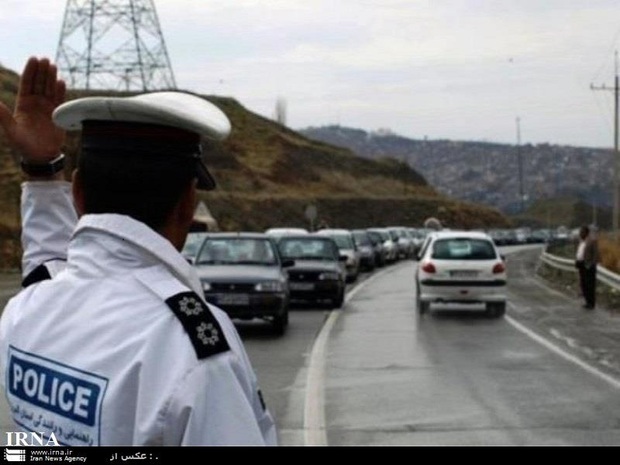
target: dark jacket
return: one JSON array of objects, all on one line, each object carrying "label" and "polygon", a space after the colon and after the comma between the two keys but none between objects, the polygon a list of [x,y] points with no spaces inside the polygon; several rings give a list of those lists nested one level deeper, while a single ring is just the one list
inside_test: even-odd
[{"label": "dark jacket", "polygon": [[597,240],[593,238],[587,237],[585,240],[585,244],[583,260],[576,262],[577,268],[584,267],[582,268],[590,269],[596,266],[599,260],[598,244]]}]

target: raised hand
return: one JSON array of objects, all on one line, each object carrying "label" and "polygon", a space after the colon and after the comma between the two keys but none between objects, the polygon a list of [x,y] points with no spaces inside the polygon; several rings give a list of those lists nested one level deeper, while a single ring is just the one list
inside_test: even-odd
[{"label": "raised hand", "polygon": [[65,82],[57,78],[57,67],[46,58],[38,59],[32,56],[26,64],[20,79],[19,88],[13,113],[7,106],[0,102],[0,123],[12,147],[25,160],[32,163],[45,163],[57,157],[60,153],[65,134],[63,130],[54,125],[52,118],[52,113],[57,106],[64,102],[66,91]]}]

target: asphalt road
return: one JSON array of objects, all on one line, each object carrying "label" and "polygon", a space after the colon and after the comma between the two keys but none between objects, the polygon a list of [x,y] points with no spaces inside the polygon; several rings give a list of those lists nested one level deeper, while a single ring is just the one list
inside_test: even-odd
[{"label": "asphalt road", "polygon": [[[537,250],[508,256],[510,305],[505,319],[486,319],[481,307],[435,306],[429,314],[419,317],[414,308],[413,261],[402,262],[361,279],[350,290],[344,310],[333,312],[312,308],[293,308],[289,328],[282,338],[272,335],[268,326],[247,322],[238,325],[269,407],[278,425],[281,444],[380,445],[591,445],[620,444],[620,320],[602,309],[585,314],[578,299],[561,295],[545,286],[533,273]],[[0,427],[11,430],[6,411],[0,407]],[[0,306],[12,287],[0,283]]]},{"label": "asphalt road", "polygon": [[304,444],[303,428],[304,416],[304,401],[307,373],[306,364],[312,345],[324,322],[328,312],[318,309],[298,307],[291,311],[289,326],[284,336],[274,336],[269,325],[242,322],[237,325],[257,375],[266,404],[276,420],[278,427],[279,440],[280,444],[297,445]]},{"label": "asphalt road", "polygon": [[[483,308],[450,305],[434,306],[430,314],[419,317],[414,308],[413,265],[401,264],[371,282],[350,300],[331,331],[325,358],[324,394],[326,442],[331,445],[616,445],[620,443],[620,379],[598,370],[589,360],[578,357],[544,326],[545,305],[569,315],[578,314],[584,319],[599,318],[580,309],[580,301],[559,296],[543,286],[532,283],[532,269],[520,255],[508,259],[511,276],[509,317],[489,320],[483,313]],[[514,320],[524,308],[540,316],[527,323],[540,322],[533,330]],[[581,342],[594,352],[600,341],[591,334]],[[529,252],[529,261],[537,255]]]}]

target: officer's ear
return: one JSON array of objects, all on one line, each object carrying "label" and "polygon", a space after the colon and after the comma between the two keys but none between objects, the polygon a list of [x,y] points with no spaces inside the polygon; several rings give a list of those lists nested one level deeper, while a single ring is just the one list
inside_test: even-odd
[{"label": "officer's ear", "polygon": [[78,170],[77,169],[72,172],[72,191],[75,208],[79,218],[83,215],[85,211],[85,202],[83,186],[82,179]]},{"label": "officer's ear", "polygon": [[193,220],[197,199],[197,195],[196,180],[194,179],[184,188],[175,206],[163,226],[158,232],[165,237],[180,251],[185,242]]},{"label": "officer's ear", "polygon": [[179,212],[180,218],[183,224],[191,225],[194,215],[197,203],[197,179],[193,179],[187,186],[184,191],[180,200],[179,205]]},{"label": "officer's ear", "polygon": [[167,218],[165,227],[169,227],[171,226],[185,232],[185,235],[190,227],[193,220],[195,210],[197,203],[197,180],[193,179],[192,181],[187,183],[186,187],[182,191],[177,202]]}]

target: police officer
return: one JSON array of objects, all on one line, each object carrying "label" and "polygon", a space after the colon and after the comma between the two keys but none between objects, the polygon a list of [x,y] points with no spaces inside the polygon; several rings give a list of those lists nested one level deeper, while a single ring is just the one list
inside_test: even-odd
[{"label": "police officer", "polygon": [[[27,179],[22,188],[23,256],[24,289],[8,303],[0,323],[0,366],[8,400],[15,423],[25,430],[43,432],[62,445],[159,445],[276,444],[274,421],[265,407],[251,365],[234,326],[223,312],[205,303],[198,275],[179,253],[192,221],[197,188],[212,189],[215,183],[201,160],[201,143],[224,138],[231,129],[227,117],[215,106],[196,96],[175,92],[160,92],[125,98],[84,98],[65,103],[65,84],[57,78],[57,68],[46,59],[31,58],[24,68],[13,114],[0,104],[0,122],[13,148],[23,156],[21,164]],[[80,159],[71,184],[63,181],[63,156],[61,152],[65,130],[82,130]]]}]

